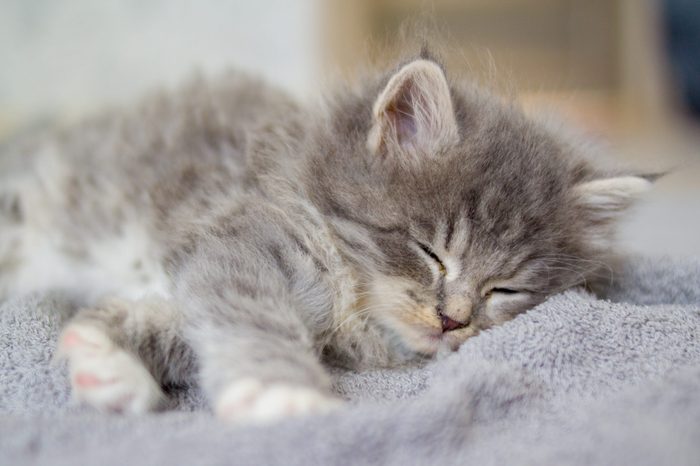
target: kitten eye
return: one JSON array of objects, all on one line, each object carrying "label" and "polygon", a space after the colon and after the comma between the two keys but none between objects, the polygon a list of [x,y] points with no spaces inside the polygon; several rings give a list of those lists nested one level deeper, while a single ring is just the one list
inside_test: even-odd
[{"label": "kitten eye", "polygon": [[421,250],[437,263],[439,270],[442,275],[446,275],[446,269],[443,263],[440,259],[430,247],[422,243],[417,243]]},{"label": "kitten eye", "polygon": [[489,292],[489,294],[496,293],[498,293],[507,295],[511,295],[519,293],[519,291],[517,290],[506,288],[502,288],[498,287],[496,288],[492,288]]}]

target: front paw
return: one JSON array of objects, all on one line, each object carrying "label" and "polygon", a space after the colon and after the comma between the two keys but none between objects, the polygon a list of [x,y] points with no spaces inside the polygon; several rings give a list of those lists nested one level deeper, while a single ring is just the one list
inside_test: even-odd
[{"label": "front paw", "polygon": [[218,417],[227,421],[247,423],[268,423],[283,419],[287,417],[326,413],[342,405],[340,400],[322,393],[316,389],[280,383],[264,384],[258,380],[249,378],[238,381],[227,387],[222,393],[217,402],[215,411]]},{"label": "front paw", "polygon": [[85,324],[70,324],[60,336],[57,354],[57,359],[66,359],[68,363],[73,397],[78,401],[88,404],[101,411],[128,414],[141,414],[154,409],[162,402],[163,394],[158,385],[141,361],[134,356],[115,345],[105,333],[98,328]]}]

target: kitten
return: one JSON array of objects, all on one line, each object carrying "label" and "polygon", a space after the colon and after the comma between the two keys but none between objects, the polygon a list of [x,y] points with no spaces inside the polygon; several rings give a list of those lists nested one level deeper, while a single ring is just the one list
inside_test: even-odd
[{"label": "kitten", "polygon": [[449,82],[440,64],[422,55],[391,72],[368,80],[361,90],[341,92],[323,109],[301,107],[281,92],[235,72],[216,85],[198,81],[176,94],[156,96],[134,110],[106,114],[58,135],[5,148],[2,187],[3,213],[0,217],[0,292],[6,295],[58,288],[74,292],[86,304],[64,328],[57,353],[67,359],[74,396],[101,410],[139,414],[160,406],[165,385],[190,383],[194,374],[219,417],[239,421],[266,421],[285,416],[325,411],[338,405],[324,364],[360,369],[393,366],[454,349],[480,331],[502,323],[543,301],[548,296],[597,276],[610,254],[614,221],[651,183],[642,176],[602,171],[588,162],[583,147],[468,82]]}]

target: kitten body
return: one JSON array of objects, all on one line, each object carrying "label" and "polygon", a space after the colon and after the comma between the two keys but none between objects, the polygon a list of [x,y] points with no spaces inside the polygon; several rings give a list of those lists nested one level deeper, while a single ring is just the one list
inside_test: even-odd
[{"label": "kitten body", "polygon": [[85,305],[64,331],[58,350],[68,360],[75,396],[101,409],[138,413],[159,406],[162,385],[191,382],[194,373],[221,417],[257,420],[329,409],[337,405],[323,362],[359,369],[391,366],[432,355],[442,348],[456,349],[466,338],[518,315],[553,293],[593,278],[606,263],[615,218],[650,182],[637,176],[601,172],[590,164],[578,146],[525,117],[520,111],[468,83],[449,83],[441,67],[430,59],[418,58],[389,73],[372,78],[359,90],[341,92],[322,109],[300,106],[283,93],[236,72],[213,84],[199,80],[176,94],[153,97],[134,110],[111,113],[64,132],[7,146],[2,159],[0,234],[0,293],[7,295],[60,288],[75,293]]}]

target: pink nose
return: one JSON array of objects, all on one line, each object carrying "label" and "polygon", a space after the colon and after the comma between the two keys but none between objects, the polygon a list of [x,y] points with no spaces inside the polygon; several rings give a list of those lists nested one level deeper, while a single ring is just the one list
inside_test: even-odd
[{"label": "pink nose", "polygon": [[454,330],[465,327],[469,324],[467,323],[463,323],[455,320],[443,314],[440,314],[441,323],[442,327],[442,331],[445,332]]}]

